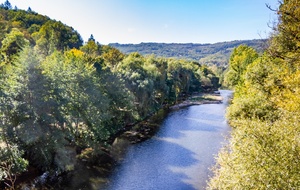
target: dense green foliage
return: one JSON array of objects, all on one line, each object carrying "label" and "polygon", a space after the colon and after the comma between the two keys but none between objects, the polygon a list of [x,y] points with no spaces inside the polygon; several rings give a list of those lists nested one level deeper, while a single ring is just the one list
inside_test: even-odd
[{"label": "dense green foliage", "polygon": [[[229,72],[234,72],[234,77],[228,77],[229,82],[235,86],[235,93],[232,104],[229,108],[227,113],[230,123],[234,128],[230,142],[218,156],[218,163],[214,170],[215,175],[211,180],[209,184],[210,189],[299,189],[300,185],[300,141],[299,137],[300,133],[300,72],[299,61],[300,53],[299,48],[300,42],[299,38],[300,32],[299,26],[300,12],[299,0],[284,0],[280,2],[279,9],[276,11],[279,17],[278,24],[273,35],[270,40],[270,46],[263,55],[255,59],[253,52],[249,52],[249,48],[243,47],[239,48],[241,54],[237,54],[237,49],[232,55],[232,59],[240,57],[242,61],[243,72],[235,72],[234,65],[237,62],[231,61]],[[247,57],[252,57],[250,62]],[[243,57],[238,56],[245,54]]]},{"label": "dense green foliage", "polygon": [[254,49],[244,45],[241,45],[233,50],[229,61],[229,65],[228,72],[227,71],[225,77],[224,81],[225,85],[229,87],[233,87],[244,82],[243,76],[249,64],[251,64],[258,56],[258,54]]},{"label": "dense green foliage", "polygon": [[171,43],[170,44],[164,43],[151,43],[129,44],[122,44],[114,43],[109,45],[118,49],[124,53],[130,53],[137,52],[145,56],[150,55],[154,55],[160,57],[166,57],[176,59],[183,59],[198,62],[202,65],[208,65],[214,72],[219,79],[221,84],[225,86],[229,86],[224,80],[224,72],[228,67],[228,63],[230,60],[230,56],[234,49],[240,45],[244,45],[249,46],[256,50],[259,54],[263,52],[267,45],[267,40],[244,40],[240,41],[222,42],[212,44],[197,44],[189,43],[185,44]]},{"label": "dense green foliage", "polygon": [[30,9],[26,11],[23,10],[13,9],[6,4],[11,4],[7,1],[1,5],[0,14],[0,43],[1,45],[6,34],[11,32],[13,29],[17,29],[22,32],[25,38],[29,41],[31,45],[35,45],[38,50],[47,55],[56,49],[63,50],[67,48],[79,48],[83,42],[78,32],[71,27],[67,26],[60,22],[52,20],[45,16],[38,14],[34,12]]},{"label": "dense green foliage", "polygon": [[98,44],[91,34],[90,40],[83,45],[80,35],[72,28],[34,12],[30,9],[27,11],[12,9],[7,0],[0,8],[0,42],[0,81],[0,119],[0,180],[9,181],[8,185],[13,186],[17,175],[25,170],[28,165],[35,167],[42,171],[52,171],[58,174],[76,169],[76,165],[82,158],[90,163],[106,153],[116,134],[126,126],[131,125],[143,119],[164,106],[173,104],[192,93],[215,89],[219,87],[219,80],[209,67],[195,62],[174,59],[158,58],[154,56],[143,56],[138,53],[124,54],[117,49],[109,46]]},{"label": "dense green foliage", "polygon": [[149,55],[153,54],[159,57],[167,57],[179,59],[186,59],[199,62],[202,64],[210,65],[215,65],[223,67],[227,66],[231,52],[236,47],[243,44],[254,48],[259,52],[263,51],[266,45],[266,40],[244,40],[242,41],[221,42],[213,44],[197,44],[189,43],[185,44],[169,43],[171,44],[163,43],[151,43],[129,44],[117,44],[119,43],[110,44],[110,46],[114,47],[120,50],[121,52],[126,53],[138,52],[143,55]]}]

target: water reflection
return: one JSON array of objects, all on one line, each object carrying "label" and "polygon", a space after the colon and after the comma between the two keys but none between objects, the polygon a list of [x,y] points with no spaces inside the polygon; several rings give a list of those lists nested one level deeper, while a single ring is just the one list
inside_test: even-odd
[{"label": "water reflection", "polygon": [[[228,134],[230,129],[227,125],[224,115],[226,106],[226,102],[222,104],[212,104],[193,106],[170,113],[167,118],[163,122],[159,132],[151,139],[140,144],[130,147],[128,152],[123,162],[116,169],[112,176],[108,189],[115,190],[149,190],[170,189],[175,190],[204,189],[206,185],[206,181],[210,173],[209,169],[214,163],[214,158],[224,141],[224,135]],[[222,96],[225,97],[229,95],[231,91],[221,91]]]}]

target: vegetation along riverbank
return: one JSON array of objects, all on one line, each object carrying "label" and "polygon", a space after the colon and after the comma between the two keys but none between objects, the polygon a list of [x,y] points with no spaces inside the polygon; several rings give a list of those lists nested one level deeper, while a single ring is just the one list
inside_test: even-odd
[{"label": "vegetation along riverbank", "polygon": [[[145,133],[143,125],[136,127],[135,123],[146,122],[148,118],[162,108],[174,105],[193,94],[207,92],[218,88],[220,80],[217,68],[199,64],[198,62],[168,58],[159,58],[153,55],[143,56],[138,53],[123,54],[117,49],[106,45],[102,45],[94,39],[93,34],[84,44],[80,35],[75,29],[60,22],[39,14],[30,9],[26,10],[13,9],[9,1],[5,1],[0,8],[1,28],[0,38],[1,44],[0,50],[1,54],[0,73],[0,115],[1,119],[0,128],[0,162],[1,167],[0,172],[1,188],[31,188],[66,189],[65,184],[76,181],[78,187],[93,188],[86,185],[93,177],[85,181],[80,180],[80,173],[90,176],[95,172],[100,175],[108,168],[114,164],[114,157],[112,144],[119,135],[132,128]],[[33,180],[23,186],[23,181],[29,178]],[[104,168],[98,167],[104,164],[109,166]]]},{"label": "vegetation along riverbank", "polygon": [[169,111],[183,108],[194,105],[209,104],[217,104],[222,103],[222,98],[219,93],[218,91],[214,91],[210,93],[197,93],[190,96],[184,100],[181,101],[174,105],[169,106],[162,109],[152,116],[140,122],[129,130],[125,131],[121,136],[127,139],[132,143],[136,143],[151,138],[155,133],[157,131],[161,121],[163,120]]},{"label": "vegetation along riverbank", "polygon": [[[92,34],[85,43],[77,31],[72,27],[36,12],[30,8],[23,10],[14,7],[6,0],[0,7],[0,180],[0,189],[98,189],[104,183],[111,170],[122,158],[127,146],[146,140],[155,134],[161,120],[170,109],[179,109],[191,105],[207,103],[218,103],[222,100],[217,94],[213,96],[204,94],[217,90],[221,85],[234,89],[234,97],[227,113],[228,120],[233,129],[230,141],[218,155],[217,164],[213,170],[214,174],[209,183],[209,189],[298,189],[300,185],[300,67],[300,8],[298,0],[278,0],[279,8],[269,8],[278,15],[278,20],[274,25],[274,31],[269,40],[256,41],[256,45],[264,42],[268,46],[264,50],[243,45],[236,47],[226,44],[217,44],[221,51],[209,50],[216,46],[204,45],[203,53],[215,52],[211,57],[196,56],[187,60],[148,55],[137,52],[125,54],[116,48],[98,43]],[[226,57],[220,56],[223,51],[227,56],[231,53],[228,66]],[[190,51],[194,55],[201,50]],[[95,179],[95,175],[104,177]],[[173,51],[168,56],[175,56]],[[142,44],[144,48],[150,44]],[[222,64],[214,64],[220,60]]]},{"label": "vegetation along riverbank", "polygon": [[299,46],[300,42],[299,38],[300,32],[299,28],[300,10],[299,1],[295,0],[279,1],[280,5],[279,8],[274,10],[278,15],[278,21],[274,28],[274,32],[270,39],[270,46],[261,56],[252,48],[245,46],[241,46],[235,49],[231,55],[229,68],[225,78],[228,84],[235,89],[235,94],[231,105],[228,110],[227,115],[231,126],[234,128],[230,142],[218,156],[218,163],[214,169],[215,175],[210,181],[209,189],[299,189],[300,185],[300,141],[299,137],[300,133],[300,64],[299,59],[300,55]]}]

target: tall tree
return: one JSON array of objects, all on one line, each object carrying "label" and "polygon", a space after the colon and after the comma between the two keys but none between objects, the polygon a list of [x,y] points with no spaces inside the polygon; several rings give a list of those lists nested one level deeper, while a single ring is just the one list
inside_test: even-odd
[{"label": "tall tree", "polygon": [[93,34],[91,34],[88,40],[88,42],[91,41],[95,42],[95,40]]},{"label": "tall tree", "polygon": [[76,31],[72,28],[67,26],[60,22],[50,21],[48,21],[44,24],[43,24],[39,31],[33,34],[32,35],[33,37],[36,41],[36,48],[40,50],[44,55],[49,55],[55,50],[64,50],[68,48],[72,49],[73,48],[79,48],[82,44],[82,39],[78,32]]},{"label": "tall tree", "polygon": [[7,34],[5,38],[2,42],[2,46],[0,50],[1,54],[4,59],[3,61],[9,63],[7,62],[11,62],[14,57],[17,53],[21,51],[23,47],[24,47],[29,43],[28,40],[25,39],[24,34],[17,29],[15,28],[13,28],[11,32]]},{"label": "tall tree", "polygon": [[104,58],[106,66],[110,67],[113,70],[115,70],[118,63],[122,61],[124,59],[125,55],[117,49],[109,46],[102,46],[102,57]]},{"label": "tall tree", "polygon": [[243,76],[246,70],[248,65],[252,63],[258,56],[258,54],[253,48],[243,45],[240,46],[234,49],[231,55],[229,63],[229,67],[228,71],[225,76],[225,81],[228,85],[229,86],[233,87],[239,84],[239,83],[243,83]]},{"label": "tall tree", "polygon": [[12,8],[12,7],[11,3],[7,0],[3,3],[5,4],[2,4],[2,7],[7,10],[11,10]]}]

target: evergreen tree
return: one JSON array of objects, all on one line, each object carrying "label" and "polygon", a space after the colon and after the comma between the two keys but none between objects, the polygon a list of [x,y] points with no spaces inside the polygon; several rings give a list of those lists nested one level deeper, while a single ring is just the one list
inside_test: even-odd
[{"label": "evergreen tree", "polygon": [[12,8],[12,7],[11,3],[7,0],[3,3],[5,4],[1,4],[1,8],[2,7],[6,10],[11,10]]},{"label": "evergreen tree", "polygon": [[91,41],[95,42],[95,40],[93,34],[91,34],[88,40],[88,42]]},{"label": "evergreen tree", "polygon": [[31,8],[32,7],[28,7],[27,11],[28,13],[32,13],[33,12]]}]

